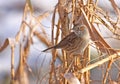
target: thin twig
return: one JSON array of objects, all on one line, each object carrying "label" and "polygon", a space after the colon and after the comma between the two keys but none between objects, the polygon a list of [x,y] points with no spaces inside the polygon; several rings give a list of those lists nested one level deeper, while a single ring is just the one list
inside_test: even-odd
[{"label": "thin twig", "polygon": [[[109,56],[93,64],[89,65],[88,66],[84,68],[79,71],[81,73],[83,73],[96,67],[103,64],[104,63],[110,60],[111,60],[111,58],[115,59],[119,57],[120,53],[120,52],[116,52],[119,54],[116,54],[116,53]],[[114,59],[114,61],[115,61],[115,60]]]}]

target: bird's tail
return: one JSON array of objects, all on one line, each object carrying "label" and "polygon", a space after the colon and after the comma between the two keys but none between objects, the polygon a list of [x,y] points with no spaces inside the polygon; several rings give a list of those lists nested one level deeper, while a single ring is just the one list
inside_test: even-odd
[{"label": "bird's tail", "polygon": [[45,52],[55,47],[53,46],[51,47],[50,47],[42,51],[43,52]]}]

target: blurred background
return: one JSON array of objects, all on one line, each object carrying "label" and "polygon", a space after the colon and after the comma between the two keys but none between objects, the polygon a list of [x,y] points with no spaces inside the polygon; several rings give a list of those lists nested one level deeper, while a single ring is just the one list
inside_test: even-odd
[{"label": "blurred background", "polygon": [[[19,31],[22,19],[24,7],[25,5],[25,0],[10,0],[6,1],[4,0],[0,0],[0,46],[3,44],[6,38],[10,38],[12,37],[14,38],[18,31]],[[35,70],[37,70],[38,67],[39,69],[42,63],[42,60],[46,60],[45,61],[42,66],[45,66],[43,67],[42,67],[42,71],[47,72],[47,71],[49,68],[48,66],[50,65],[51,57],[51,53],[43,53],[39,52],[46,48],[47,47],[35,38],[35,42],[32,46],[31,51],[29,55],[28,63],[31,68]],[[51,25],[52,13],[54,9],[54,8],[58,1],[56,0],[31,0],[34,8],[35,15],[41,15],[47,11],[51,11],[50,15],[41,21],[42,25],[45,25],[48,37],[51,35]],[[9,84],[10,71],[11,67],[11,50],[9,45],[8,47],[1,52],[0,53],[0,84]],[[99,6],[104,10],[110,13],[114,19],[115,14],[110,2],[108,1],[110,0],[99,0],[98,3]],[[115,39],[113,41],[113,38],[106,39],[106,41],[114,48],[120,49],[120,41]],[[95,69],[97,70],[91,71],[93,73],[91,78],[95,79],[96,78],[96,80],[100,78],[99,77],[101,77],[100,69]],[[16,69],[19,61],[19,54],[18,56],[19,50],[17,46],[16,45],[15,54],[15,67]],[[100,30],[101,34],[105,37],[108,37],[112,35],[109,31],[110,30],[104,30],[104,27],[102,31],[102,29]],[[120,0],[115,0],[116,3],[119,7],[120,9]],[[58,65],[61,63],[60,60],[57,60],[56,63]],[[98,73],[98,77],[97,79],[96,77],[96,73]],[[45,55],[45,59],[44,56],[39,56],[41,55]],[[32,81],[31,84],[33,84]],[[113,74],[116,75],[118,74]],[[102,25],[101,27],[103,27]]]}]

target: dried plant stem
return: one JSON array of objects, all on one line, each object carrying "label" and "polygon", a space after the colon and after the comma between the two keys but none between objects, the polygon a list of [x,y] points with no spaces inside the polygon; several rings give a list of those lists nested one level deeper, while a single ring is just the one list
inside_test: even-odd
[{"label": "dried plant stem", "polygon": [[42,78],[40,81],[40,76],[42,72],[42,70],[43,64],[46,58],[46,56],[44,56],[44,57],[41,64],[39,69],[40,69],[38,72],[38,74],[36,84],[39,84],[39,80],[41,84],[42,82]]},{"label": "dried plant stem", "polygon": [[[99,48],[99,50],[106,53],[106,49],[110,49],[109,50],[111,54],[115,53],[115,52],[110,46],[104,39],[96,29],[94,25],[91,23],[89,21],[83,8],[81,8],[82,13],[83,15],[83,17],[84,21],[83,19],[84,22],[88,27],[91,37],[92,40],[95,41],[99,41],[95,43]],[[102,48],[101,49],[101,47],[102,47]]]},{"label": "dried plant stem", "polygon": [[15,75],[14,64],[14,50],[15,46],[13,46],[15,45],[11,46],[11,84],[14,84],[15,82],[14,77],[15,79]]},{"label": "dried plant stem", "polygon": [[0,47],[0,52],[4,50],[9,44],[9,39],[6,39],[3,45],[1,46]]},{"label": "dried plant stem", "polygon": [[112,57],[110,61],[109,61],[107,69],[103,79],[103,84],[106,84],[106,82],[109,70],[111,69],[111,66],[113,62],[113,58]]},{"label": "dried plant stem", "polygon": [[64,72],[67,73],[68,73],[68,72],[72,66],[74,62],[76,57],[74,57],[68,67],[66,71]]},{"label": "dried plant stem", "polygon": [[55,70],[55,66],[56,54],[56,50],[53,49],[52,51],[52,55],[54,56],[52,56],[51,69],[49,75],[50,73],[49,84],[53,84],[53,76],[55,80],[55,84],[59,84],[58,83]]},{"label": "dried plant stem", "polygon": [[[111,58],[115,59],[119,57],[120,53],[120,52],[117,52],[117,55],[116,53],[105,58],[93,64],[89,65],[88,66],[84,68],[79,71],[81,73],[83,73],[96,67],[105,63],[106,62],[111,60]],[[114,61],[115,61],[115,60],[114,59]]]},{"label": "dried plant stem", "polygon": [[49,40],[44,38],[37,30],[36,32],[35,30],[34,35],[38,37],[37,38],[43,42],[48,46],[51,46],[52,45]]},{"label": "dried plant stem", "polygon": [[[116,36],[117,39],[119,39],[119,31],[117,30],[120,30],[119,26],[120,20],[120,11],[117,5],[114,0],[110,0],[112,7],[116,10],[114,10],[117,16],[117,22],[116,22],[110,18],[109,13],[107,13],[97,6],[98,0],[95,0],[95,2],[92,0],[58,0],[58,4],[56,5],[53,13],[52,22],[52,29],[51,42],[47,39],[46,38],[47,36],[44,28],[41,28],[44,26],[41,26],[40,21],[42,24],[42,19],[46,18],[46,17],[51,14],[49,12],[45,13],[44,14],[37,17],[35,17],[31,2],[31,0],[26,0],[26,2],[22,19],[22,21],[20,29],[15,38],[16,39],[9,40],[11,39],[6,39],[4,43],[0,48],[0,52],[6,48],[9,44],[11,47],[11,84],[28,84],[25,79],[28,78],[26,74],[27,74],[25,69],[27,64],[26,61],[28,55],[30,50],[30,46],[32,42],[33,36],[34,34],[39,39],[45,44],[48,46],[51,46],[57,44],[60,36],[63,38],[71,32],[70,29],[72,29],[72,25],[78,23],[80,23],[86,25],[89,30],[90,35],[92,40],[97,48],[101,53],[107,53],[107,57],[103,59],[101,59],[97,62],[92,64],[88,63],[90,60],[90,50],[88,45],[88,47],[85,51],[83,59],[81,60],[82,57],[78,56],[79,57],[70,57],[66,52],[62,50],[62,54],[61,59],[62,57],[62,63],[60,67],[63,67],[59,70],[55,68],[55,63],[57,56],[59,57],[58,53],[53,48],[52,52],[52,56],[51,67],[49,75],[50,76],[49,80],[49,84],[68,84],[66,80],[59,74],[63,74],[69,72],[67,71],[75,72],[79,80],[80,79],[81,79],[81,83],[84,84],[90,84],[90,75],[91,75],[89,71],[90,70],[100,65],[102,65],[107,62],[108,62],[107,70],[104,66],[106,70],[103,80],[102,79],[103,84],[104,84],[108,83],[106,82],[108,78],[109,72],[111,68],[113,62],[116,61],[120,54],[120,51],[115,50],[111,48],[109,44],[105,41],[101,34],[97,31],[96,26],[93,25],[96,24],[100,24],[104,25],[108,29],[109,29],[111,33]],[[15,74],[14,65],[14,61],[15,43],[21,43],[20,46],[20,56],[19,65],[16,72]],[[37,83],[41,83],[42,84],[42,80],[44,80],[44,77],[48,77],[46,73],[40,81],[40,79],[38,75],[38,78]],[[38,27],[40,26],[42,33],[42,35],[40,32],[36,31],[37,26]],[[26,36],[26,28],[29,28],[29,31]],[[22,42],[25,42],[26,40],[26,45],[22,45]],[[56,20],[58,20],[57,26],[56,24]],[[39,71],[39,75],[40,75],[41,71],[40,69]],[[40,68],[42,68],[43,62],[42,63]],[[82,74],[78,74],[79,71]],[[13,44],[13,40],[15,41]],[[58,17],[55,16],[59,15],[58,16]],[[45,61],[45,60],[46,59],[42,60]]]},{"label": "dried plant stem", "polygon": [[52,34],[51,39],[52,44],[54,44],[54,29],[55,21],[55,17],[57,6],[56,6],[53,13],[52,20],[52,32],[51,30]]},{"label": "dried plant stem", "polygon": [[[86,56],[87,60],[86,59],[85,64],[89,63],[87,62],[90,61],[90,50],[89,46],[88,46],[85,52],[85,54],[87,57]],[[87,71],[85,73],[85,84],[90,84],[90,73],[91,72]]]},{"label": "dried plant stem", "polygon": [[70,21],[70,28],[72,28],[72,24],[74,20],[75,8],[75,4],[76,0],[72,0],[72,17]]},{"label": "dried plant stem", "polygon": [[87,4],[89,4],[93,2],[93,0],[87,0]]},{"label": "dried plant stem", "polygon": [[[63,68],[65,68],[66,69],[68,64],[67,61],[67,56],[65,51],[63,50],[62,49],[63,57]],[[62,83],[67,84],[67,80],[64,79],[64,82]]]},{"label": "dried plant stem", "polygon": [[19,76],[18,79],[16,78],[17,79],[19,83],[23,83],[24,78],[23,80],[21,80],[22,78],[20,77],[24,77],[23,73],[24,75],[24,67],[23,58],[24,60],[23,53],[23,47],[21,43],[20,45],[20,56],[19,65],[16,73],[16,77]]},{"label": "dried plant stem", "polygon": [[119,21],[120,19],[120,10],[118,6],[116,4],[114,0],[110,0],[111,3],[113,8],[114,8],[116,13],[118,15]]}]

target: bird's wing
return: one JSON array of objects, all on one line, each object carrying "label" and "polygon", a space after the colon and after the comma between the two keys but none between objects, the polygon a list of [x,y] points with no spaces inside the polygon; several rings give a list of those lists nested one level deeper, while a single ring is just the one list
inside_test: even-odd
[{"label": "bird's wing", "polygon": [[71,46],[73,43],[74,39],[78,38],[77,37],[75,33],[73,32],[71,33],[61,40],[55,47],[56,48],[65,48],[65,46],[68,47],[66,46]]}]

